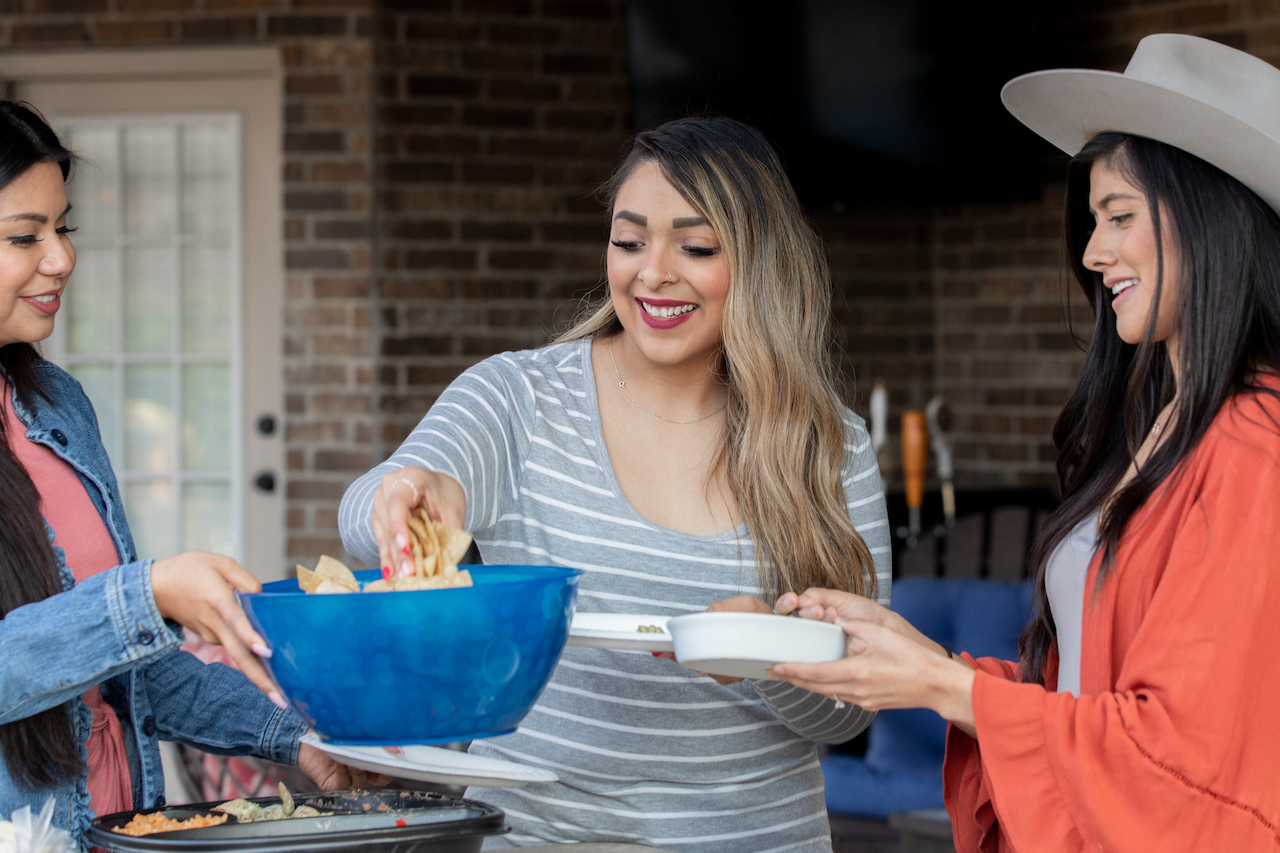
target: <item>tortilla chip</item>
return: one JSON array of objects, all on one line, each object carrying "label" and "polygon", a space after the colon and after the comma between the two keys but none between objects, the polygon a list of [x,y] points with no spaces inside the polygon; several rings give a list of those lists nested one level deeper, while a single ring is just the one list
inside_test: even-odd
[{"label": "tortilla chip", "polygon": [[441,545],[441,550],[447,561],[456,567],[459,562],[466,554],[472,542],[472,535],[466,532],[437,522],[436,532]]},{"label": "tortilla chip", "polygon": [[358,589],[354,590],[346,586],[327,579],[321,581],[319,585],[312,591],[316,594],[348,594],[358,592]]},{"label": "tortilla chip", "polygon": [[357,592],[361,589],[353,573],[343,564],[337,560],[326,555],[320,558],[315,573],[321,580],[328,580],[345,587],[350,591]]},{"label": "tortilla chip", "polygon": [[365,585],[362,591],[367,593],[370,592],[385,592],[394,591],[395,587],[387,580],[375,580]]},{"label": "tortilla chip", "polygon": [[394,579],[393,583],[397,591],[408,591],[430,589],[437,588],[434,578],[418,576],[404,577]]},{"label": "tortilla chip", "polygon": [[306,593],[313,593],[322,579],[317,577],[315,573],[299,563],[296,567],[296,574],[299,587]]}]

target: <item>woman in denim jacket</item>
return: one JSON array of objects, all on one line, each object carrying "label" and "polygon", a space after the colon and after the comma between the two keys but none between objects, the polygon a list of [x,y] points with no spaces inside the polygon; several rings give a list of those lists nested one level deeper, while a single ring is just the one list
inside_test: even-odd
[{"label": "woman in denim jacket", "polygon": [[[96,812],[163,805],[164,784],[158,740],[177,740],[216,754],[253,755],[282,764],[298,764],[324,788],[340,788],[365,779],[299,741],[305,724],[282,700],[255,655],[270,655],[235,601],[234,590],[257,591],[261,585],[232,559],[194,551],[161,561],[138,559],[92,406],[75,379],[38,355],[33,345],[51,334],[60,296],[76,261],[66,221],[69,209],[64,186],[72,158],[47,125],[28,109],[0,100],[0,646],[0,818],[27,804],[38,809],[50,794],[56,797],[55,821],[85,847],[85,832]],[[241,670],[204,663],[180,650],[183,626],[226,648]]]}]

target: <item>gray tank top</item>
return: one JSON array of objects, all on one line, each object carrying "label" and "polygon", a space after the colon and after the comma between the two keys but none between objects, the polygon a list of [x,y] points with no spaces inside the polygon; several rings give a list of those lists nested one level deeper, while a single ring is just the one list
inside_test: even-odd
[{"label": "gray tank top", "polygon": [[1046,570],[1046,590],[1053,619],[1056,627],[1059,658],[1057,690],[1079,696],[1080,683],[1081,643],[1085,588],[1089,567],[1096,550],[1098,515],[1095,513],[1084,520],[1063,540],[1059,543],[1050,556]]}]

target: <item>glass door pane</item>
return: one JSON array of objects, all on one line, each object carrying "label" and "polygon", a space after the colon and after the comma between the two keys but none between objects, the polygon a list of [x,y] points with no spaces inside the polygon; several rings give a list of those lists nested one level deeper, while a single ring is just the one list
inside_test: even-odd
[{"label": "glass door pane", "polygon": [[236,114],[176,114],[64,117],[59,130],[83,161],[68,187],[80,261],[66,291],[59,361],[81,381],[97,412],[106,445],[120,479],[139,556],[161,558],[195,547],[240,557],[242,481],[238,430],[240,419],[240,131]]}]

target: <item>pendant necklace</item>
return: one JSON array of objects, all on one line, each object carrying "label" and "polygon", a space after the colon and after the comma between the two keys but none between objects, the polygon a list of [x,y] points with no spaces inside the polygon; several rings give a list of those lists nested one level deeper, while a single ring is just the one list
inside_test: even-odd
[{"label": "pendant necklace", "polygon": [[707,414],[692,420],[682,421],[669,419],[647,408],[638,402],[630,393],[620,374],[614,353],[613,339],[610,337],[609,344],[610,354],[619,386],[632,404],[644,412],[665,422],[681,425],[687,425],[697,423],[713,416],[724,410],[725,405]]}]

